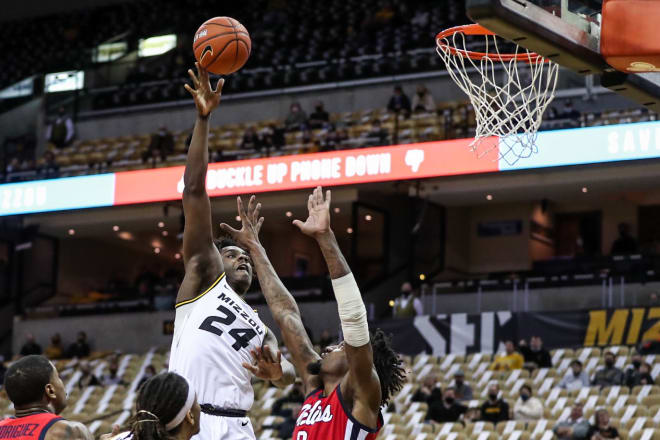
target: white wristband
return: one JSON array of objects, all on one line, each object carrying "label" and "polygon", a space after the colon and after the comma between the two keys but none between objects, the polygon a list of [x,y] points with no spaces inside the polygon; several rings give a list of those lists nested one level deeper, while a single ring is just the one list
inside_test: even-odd
[{"label": "white wristband", "polygon": [[350,273],[340,278],[332,280],[333,289],[336,297],[341,324],[345,342],[353,347],[360,347],[370,342],[370,336],[368,326],[366,309],[359,289],[352,273]]}]

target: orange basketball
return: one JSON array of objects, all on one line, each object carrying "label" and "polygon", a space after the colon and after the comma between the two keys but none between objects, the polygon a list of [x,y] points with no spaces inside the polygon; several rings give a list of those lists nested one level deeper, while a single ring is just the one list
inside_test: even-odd
[{"label": "orange basketball", "polygon": [[195,34],[193,42],[193,48],[195,57],[202,67],[214,74],[227,75],[237,71],[246,63],[251,51],[251,40],[247,29],[238,21],[229,17],[215,17],[204,22],[199,28]]}]

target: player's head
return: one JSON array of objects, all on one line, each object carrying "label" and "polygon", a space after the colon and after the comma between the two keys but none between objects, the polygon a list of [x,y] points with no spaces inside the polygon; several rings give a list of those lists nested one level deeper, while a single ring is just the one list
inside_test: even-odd
[{"label": "player's head", "polygon": [[65,388],[56,368],[47,358],[39,355],[31,355],[22,358],[11,365],[5,374],[4,385],[8,396],[17,410],[33,407],[46,407],[57,415],[66,407],[67,399]]},{"label": "player's head", "polygon": [[[405,380],[405,371],[402,367],[402,361],[392,347],[390,338],[382,330],[378,329],[371,333],[370,340],[372,348],[374,366],[378,375],[381,387],[381,400],[383,405],[387,404],[395,392],[401,389]],[[347,374],[349,367],[344,348],[345,344],[342,340],[338,345],[328,346],[322,351],[322,359],[308,366],[308,371],[312,374],[320,375],[322,380],[324,376],[338,377]]]},{"label": "player's head", "polygon": [[234,240],[228,237],[223,237],[215,241],[216,246],[220,252],[222,259],[224,268],[228,283],[237,293],[242,294],[246,293],[252,283],[253,273],[253,267],[251,258],[248,252],[237,244]]},{"label": "player's head", "polygon": [[200,414],[201,410],[194,391],[189,385],[185,378],[175,373],[168,372],[155,375],[146,381],[140,389],[136,403],[136,414],[133,419],[131,431],[134,440],[166,440],[176,435],[188,439],[200,432]]}]

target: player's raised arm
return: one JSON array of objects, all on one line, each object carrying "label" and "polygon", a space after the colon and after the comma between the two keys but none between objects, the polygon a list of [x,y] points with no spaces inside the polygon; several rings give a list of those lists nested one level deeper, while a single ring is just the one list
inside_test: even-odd
[{"label": "player's raised arm", "polygon": [[242,229],[238,231],[223,223],[220,227],[225,232],[229,234],[249,252],[256,270],[262,292],[266,299],[271,312],[281,331],[284,342],[288,349],[296,369],[308,391],[318,386],[316,376],[311,375],[307,370],[308,365],[319,360],[320,356],[316,353],[303,325],[299,309],[293,297],[282,283],[258,238],[258,232],[264,218],[259,216],[261,205],[256,203],[254,195],[250,200],[246,211],[240,198],[237,199],[238,211],[242,221]]},{"label": "player's raised arm", "polygon": [[296,219],[294,223],[305,234],[315,239],[320,247],[329,271],[337,304],[344,337],[344,348],[349,366],[349,371],[342,383],[342,390],[346,396],[354,401],[353,414],[361,421],[372,422],[368,425],[375,425],[377,420],[370,420],[375,417],[381,404],[381,391],[379,378],[374,366],[373,355],[368,326],[366,309],[359,290],[352,273],[340,249],[330,225],[330,210],[331,194],[328,190],[325,199],[321,188],[317,187],[309,197],[308,202],[309,217],[304,223]]},{"label": "player's raised arm", "polygon": [[[188,71],[192,81],[193,87],[187,84],[184,86],[193,97],[197,110],[197,116],[187,157],[184,176],[183,204],[185,219],[183,246],[183,254],[186,273],[184,283],[189,285],[181,289],[179,295],[195,295],[210,285],[223,271],[222,261],[219,252],[213,242],[213,234],[210,199],[206,191],[206,177],[209,158],[208,149],[209,115],[219,105],[222,87],[224,83],[223,79],[219,80],[215,89],[211,88],[208,72],[196,62],[197,76],[192,70]],[[177,303],[191,298],[178,297]]]}]

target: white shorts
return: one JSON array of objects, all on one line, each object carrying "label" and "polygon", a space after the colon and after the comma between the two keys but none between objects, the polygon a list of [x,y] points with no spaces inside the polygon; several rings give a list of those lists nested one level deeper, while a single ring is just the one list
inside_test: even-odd
[{"label": "white shorts", "polygon": [[256,438],[249,417],[228,417],[216,416],[200,413],[200,433],[192,438],[192,440],[255,440]]}]

